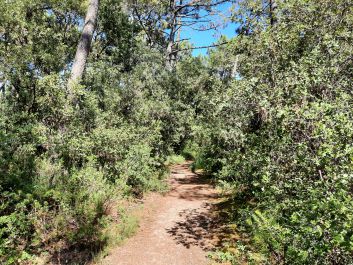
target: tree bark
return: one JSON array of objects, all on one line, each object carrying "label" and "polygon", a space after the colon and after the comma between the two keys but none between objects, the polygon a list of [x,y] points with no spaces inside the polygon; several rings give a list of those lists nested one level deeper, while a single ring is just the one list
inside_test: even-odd
[{"label": "tree bark", "polygon": [[275,0],[270,0],[269,3],[269,7],[270,25],[273,26],[277,21],[275,17],[275,13],[274,15],[275,10],[277,7],[277,2],[276,4]]},{"label": "tree bark", "polygon": [[90,50],[92,39],[95,29],[98,14],[99,0],[90,0],[88,8],[85,19],[85,21],[80,39],[77,48],[76,53],[71,72],[71,75],[68,83],[69,93],[72,94],[72,86],[80,82],[82,78],[86,63],[88,55]]},{"label": "tree bark", "polygon": [[170,0],[169,8],[169,12],[173,15],[172,20],[169,28],[170,30],[168,41],[167,50],[167,67],[170,71],[171,70],[174,68],[176,58],[175,57],[175,40],[176,30],[178,25],[177,18],[177,14],[178,14],[175,10],[175,0]]}]

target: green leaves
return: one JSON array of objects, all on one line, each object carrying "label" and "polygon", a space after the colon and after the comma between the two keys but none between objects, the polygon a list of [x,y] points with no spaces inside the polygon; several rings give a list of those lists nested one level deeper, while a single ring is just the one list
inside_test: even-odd
[{"label": "green leaves", "polygon": [[200,145],[203,151],[202,157],[207,163],[206,169],[210,171],[223,182],[228,181],[228,185],[239,189],[234,196],[240,208],[234,210],[235,222],[254,239],[249,245],[268,257],[267,263],[307,264],[313,262],[324,264],[348,264],[353,262],[351,257],[352,203],[352,177],[353,172],[352,155],[353,136],[351,87],[352,81],[350,72],[346,67],[352,67],[351,55],[353,50],[352,41],[341,36],[352,26],[352,16],[347,13],[343,16],[339,9],[347,11],[351,9],[347,1],[323,1],[319,2],[301,1],[276,1],[276,24],[269,26],[269,15],[265,3],[257,1],[242,1],[234,16],[248,32],[234,38],[232,46],[220,48],[211,52],[210,71],[217,71],[219,66],[225,65],[237,55],[239,79],[227,80],[221,78],[204,100],[213,103],[201,113],[207,118],[200,118]]}]

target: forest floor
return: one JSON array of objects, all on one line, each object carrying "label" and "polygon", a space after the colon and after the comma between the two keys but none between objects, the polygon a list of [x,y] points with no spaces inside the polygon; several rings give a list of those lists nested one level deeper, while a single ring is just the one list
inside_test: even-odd
[{"label": "forest floor", "polygon": [[148,195],[144,200],[144,206],[141,215],[140,226],[135,236],[131,237],[121,246],[111,250],[109,255],[102,260],[100,264],[109,265],[202,265],[211,264],[207,257],[208,253],[215,250],[222,245],[223,241],[229,234],[225,226],[221,225],[215,207],[219,199],[219,194],[206,178],[196,173],[191,172],[189,168],[191,161],[171,167],[171,175],[168,181],[171,190],[164,195],[155,193]]}]

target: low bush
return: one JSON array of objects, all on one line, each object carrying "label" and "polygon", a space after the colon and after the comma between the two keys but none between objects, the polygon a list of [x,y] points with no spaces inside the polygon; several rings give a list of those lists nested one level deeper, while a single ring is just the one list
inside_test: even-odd
[{"label": "low bush", "polygon": [[[203,167],[234,192],[230,199],[236,207],[232,208],[231,219],[250,240],[242,240],[247,250],[243,254],[244,260],[252,264],[352,264],[353,242],[352,225],[353,137],[352,87],[351,58],[352,49],[349,26],[352,22],[350,14],[342,15],[340,10],[347,10],[348,1],[324,1],[318,2],[296,1],[281,1],[276,10],[276,23],[271,25],[265,15],[262,21],[248,25],[250,34],[237,36],[229,45],[212,52],[209,63],[211,69],[227,64],[222,59],[231,57],[238,60],[237,78],[231,79],[220,77],[209,96],[204,99],[204,104],[213,102],[199,119],[198,141],[201,148],[200,160]],[[241,23],[255,8],[244,2],[235,15]],[[254,255],[260,257],[256,262],[250,260]]]}]

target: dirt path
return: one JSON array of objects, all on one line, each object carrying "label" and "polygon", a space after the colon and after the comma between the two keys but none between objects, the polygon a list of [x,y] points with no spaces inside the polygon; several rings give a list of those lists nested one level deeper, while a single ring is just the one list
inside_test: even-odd
[{"label": "dirt path", "polygon": [[146,198],[145,203],[143,216],[139,230],[135,236],[126,241],[124,245],[113,250],[111,254],[103,260],[103,265],[204,265],[209,264],[206,256],[208,251],[213,250],[216,245],[220,243],[220,239],[215,237],[217,228],[216,222],[212,217],[211,207],[217,196],[216,190],[199,176],[189,170],[190,161],[183,164],[173,166],[170,181],[171,191],[165,195],[153,194]]}]

